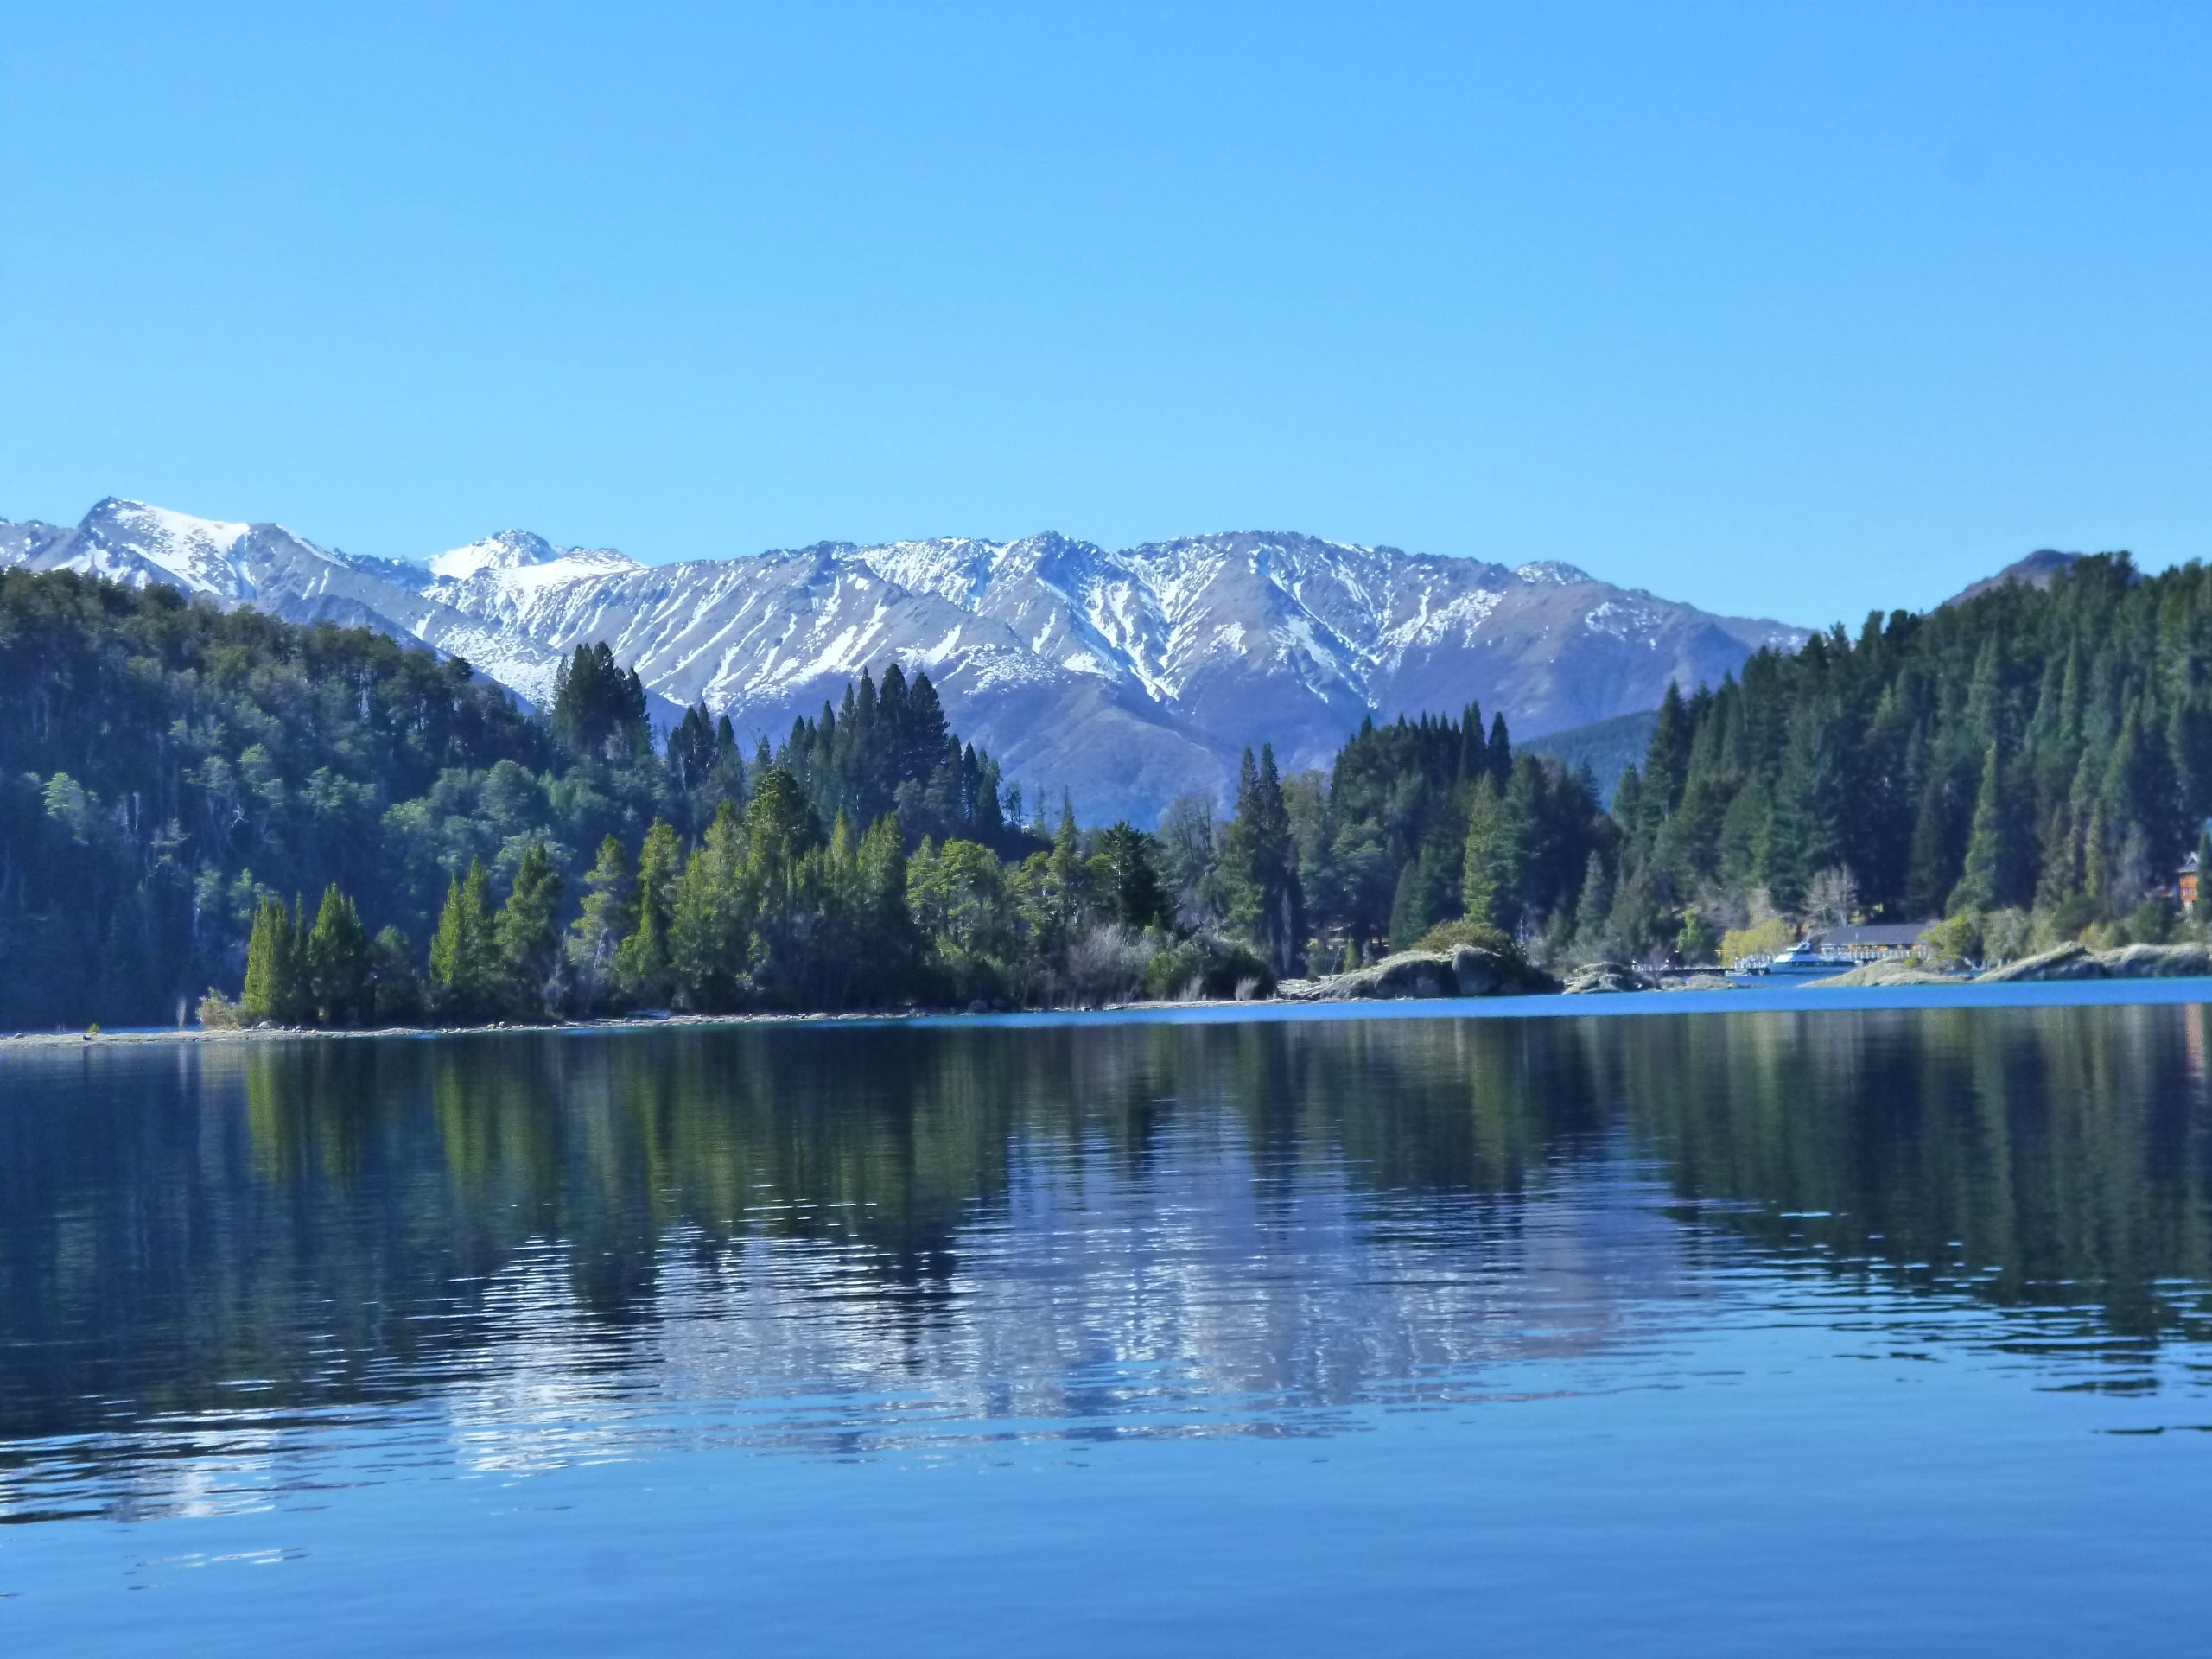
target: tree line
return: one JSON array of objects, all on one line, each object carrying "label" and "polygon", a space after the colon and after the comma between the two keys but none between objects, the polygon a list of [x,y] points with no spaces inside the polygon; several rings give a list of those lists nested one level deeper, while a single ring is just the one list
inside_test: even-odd
[{"label": "tree line", "polygon": [[2180,861],[2202,845],[2212,801],[2212,571],[2196,563],[2146,578],[2124,553],[2082,560],[2043,589],[2015,582],[1929,613],[1871,614],[1855,639],[1839,626],[1792,654],[1764,650],[1717,688],[1666,696],[1643,764],[1624,775],[1611,809],[1620,836],[1615,895],[1605,929],[1612,948],[1628,955],[1663,950],[1689,924],[1793,931],[1793,924],[1945,921],[1944,941],[1959,954],[2004,956],[2079,938],[2097,944],[2167,938],[2179,921],[2171,894]]},{"label": "tree line", "polygon": [[540,714],[450,660],[361,629],[307,626],[63,573],[0,572],[0,1025],[169,1022],[206,996],[210,1015],[296,1024],[527,1019],[635,1009],[841,1008],[1032,1004],[1262,990],[1281,977],[1352,968],[1426,940],[1476,938],[1555,963],[1600,957],[1700,960],[1824,919],[1936,920],[1959,950],[2004,955],[2044,941],[2163,938],[2175,925],[2164,888],[2212,809],[2212,574],[2196,565],[2145,579],[2119,556],[2085,561],[2044,591],[2015,583],[1923,616],[1898,612],[1754,658],[1716,688],[1668,692],[1644,755],[1605,803],[1588,768],[1515,747],[1502,712],[1364,721],[1325,770],[1283,775],[1268,747],[1243,754],[1233,801],[1179,800],[1156,827],[1079,828],[1066,800],[1054,819],[1003,783],[995,759],[951,732],[930,679],[892,664],[746,756],[728,717],[694,707],[658,741],[639,679],[601,644],[576,648]]},{"label": "tree line", "polygon": [[867,1007],[1249,989],[1273,978],[1268,962],[1173,912],[1152,838],[1127,825],[1082,835],[1065,802],[1057,829],[1022,810],[991,756],[951,733],[929,677],[892,664],[747,760],[728,719],[694,707],[657,742],[642,686],[603,644],[577,647],[540,715],[452,661],[361,629],[288,625],[259,613],[65,574],[0,573],[0,1025],[168,1023],[197,1004],[213,1018],[292,1024],[526,1019],[631,1008]]}]

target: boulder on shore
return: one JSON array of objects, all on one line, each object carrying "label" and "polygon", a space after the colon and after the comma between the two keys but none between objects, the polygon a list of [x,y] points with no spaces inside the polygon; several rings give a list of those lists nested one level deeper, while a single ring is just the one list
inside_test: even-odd
[{"label": "boulder on shore", "polygon": [[2138,944],[2095,953],[2108,978],[2212,976],[2212,948],[2201,944]]},{"label": "boulder on shore", "polygon": [[1565,995],[1605,995],[1648,991],[1656,988],[1656,982],[1628,965],[1607,961],[1588,964],[1575,971],[1563,988]]},{"label": "boulder on shore", "polygon": [[2069,981],[2118,978],[2212,976],[2212,948],[2196,944],[2159,945],[2138,944],[2095,952],[2075,942],[1988,970],[1977,976],[1977,983]]},{"label": "boulder on shore", "polygon": [[1990,983],[2039,981],[2058,981],[2103,978],[2106,975],[2094,953],[2077,943],[2071,943],[1986,970],[1976,976],[1977,982]]},{"label": "boulder on shore", "polygon": [[1398,953],[1369,967],[1317,979],[1285,981],[1276,988],[1279,998],[1302,1001],[1493,996],[1548,993],[1559,989],[1558,981],[1512,955],[1463,944],[1449,953],[1411,951]]},{"label": "boulder on shore", "polygon": [[1946,975],[1929,969],[1914,958],[1898,958],[1867,962],[1841,973],[1811,982],[1811,988],[1839,988],[1943,984],[1962,982],[1961,976]]}]

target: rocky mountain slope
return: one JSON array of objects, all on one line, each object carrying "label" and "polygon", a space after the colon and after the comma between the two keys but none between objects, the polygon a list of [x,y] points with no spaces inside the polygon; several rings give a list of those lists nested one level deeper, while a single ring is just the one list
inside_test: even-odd
[{"label": "rocky mountain slope", "polygon": [[2038,550],[2010,564],[1991,576],[1976,581],[1945,602],[1946,606],[1961,604],[2009,583],[2019,583],[2046,589],[2058,575],[2085,558],[2082,553],[2045,549]]},{"label": "rocky mountain slope", "polygon": [[663,697],[728,711],[742,733],[778,732],[861,671],[897,660],[928,670],[955,725],[999,755],[1008,781],[1072,791],[1085,819],[1153,818],[1179,793],[1228,789],[1242,747],[1270,740],[1287,768],[1322,765],[1364,715],[1502,708],[1521,737],[1575,728],[1655,706],[1669,681],[1713,682],[1763,645],[1795,646],[1804,632],[1771,621],[1723,617],[1604,582],[1564,563],[1503,565],[1260,531],[1200,536],[1115,551],[1051,533],[1007,543],[950,537],[863,548],[845,543],[648,567],[613,550],[559,548],[527,531],[508,531],[416,563],[334,553],[275,524],[226,524],[109,499],[74,527],[0,523],[0,563],[94,571],[134,584],[164,582],[298,620],[327,617],[426,641],[536,701],[548,695],[556,662],[578,642],[605,639]]}]

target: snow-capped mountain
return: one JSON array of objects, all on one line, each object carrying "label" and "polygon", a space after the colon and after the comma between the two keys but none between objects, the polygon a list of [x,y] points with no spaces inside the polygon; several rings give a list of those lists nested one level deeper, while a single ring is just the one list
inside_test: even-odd
[{"label": "snow-capped mountain", "polygon": [[359,556],[326,550],[278,524],[229,523],[195,518],[137,502],[104,499],[72,530],[38,524],[0,524],[0,568],[16,563],[35,569],[72,569],[138,588],[168,584],[225,604],[249,604],[297,623],[321,620],[372,627],[465,658],[478,670],[534,702],[549,696],[557,663],[554,651],[443,604],[427,591],[435,582],[425,568],[410,563]]},{"label": "snow-capped mountain", "polygon": [[605,640],[662,697],[728,712],[742,732],[778,734],[861,673],[897,661],[930,671],[956,727],[998,754],[1008,781],[1072,791],[1086,819],[1153,818],[1179,793],[1227,789],[1243,747],[1272,741],[1287,768],[1323,764],[1365,715],[1503,709],[1518,735],[1535,736],[1656,705],[1669,681],[1713,682],[1763,645],[1795,646],[1804,632],[1777,623],[1722,617],[1603,582],[1569,564],[1497,564],[1257,531],[1199,537],[1114,551],[1050,533],[1012,542],[948,538],[868,547],[841,543],[647,568],[612,550],[563,548],[516,530],[415,563],[331,553],[276,525],[226,524],[108,499],[74,529],[0,524],[0,563],[92,570],[135,583],[165,582],[302,620],[325,615],[424,640],[537,702],[549,695],[556,664],[576,643]]}]

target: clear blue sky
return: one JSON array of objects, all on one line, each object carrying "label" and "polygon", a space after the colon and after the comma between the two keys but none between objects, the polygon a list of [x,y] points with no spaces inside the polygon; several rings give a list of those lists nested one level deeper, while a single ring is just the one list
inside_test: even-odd
[{"label": "clear blue sky", "polygon": [[1240,7],[639,8],[16,7],[0,43],[0,515],[70,520],[111,492],[213,516],[275,519],[351,550],[418,556],[510,524],[659,561],[836,538],[1058,530],[1114,544],[1201,530],[1264,526],[1510,561],[1553,556],[1702,605],[1815,622],[1929,602],[2032,547],[2131,548],[2153,565],[2212,553],[2212,5]]}]

